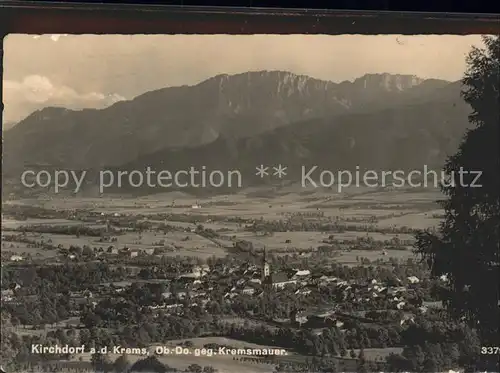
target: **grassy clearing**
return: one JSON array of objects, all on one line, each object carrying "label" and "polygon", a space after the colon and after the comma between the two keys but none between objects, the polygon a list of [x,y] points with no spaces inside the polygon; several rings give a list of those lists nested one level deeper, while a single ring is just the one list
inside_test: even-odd
[{"label": "grassy clearing", "polygon": [[380,251],[364,250],[355,250],[348,252],[342,252],[340,256],[335,258],[337,262],[344,264],[353,265],[360,264],[356,261],[356,257],[363,257],[367,258],[371,261],[374,261],[378,259],[382,259],[386,260],[387,258],[392,257],[396,258],[400,260],[406,260],[409,258],[416,258],[412,251],[409,249],[407,250],[386,250],[388,255],[383,256]]},{"label": "grassy clearing", "polygon": [[29,247],[28,248],[28,244],[19,242],[14,242],[2,241],[2,251],[9,251],[14,253],[18,255],[30,254],[33,258],[39,257],[37,258],[49,258],[57,256],[57,250],[43,250],[39,248]]},{"label": "grassy clearing", "polygon": [[[327,217],[338,218],[340,222],[360,226],[378,227],[384,229],[406,226],[414,228],[427,228],[436,226],[441,220],[435,216],[441,211],[432,205],[442,194],[433,190],[386,190],[363,187],[346,188],[340,194],[334,190],[303,188],[299,185],[293,184],[278,189],[265,187],[247,189],[237,194],[200,199],[178,192],[173,192],[132,199],[106,196],[102,198],[54,198],[50,200],[23,200],[16,203],[60,209],[76,209],[87,208],[96,211],[124,214],[189,213],[227,217],[239,217],[247,219],[284,220],[291,214],[309,212],[318,212],[316,206],[322,205],[320,210]],[[129,247],[133,249],[141,249],[153,247],[161,239],[169,246],[178,248],[164,255],[184,255],[204,257],[226,255],[226,250],[220,246],[232,246],[231,240],[215,242],[188,232],[155,233],[143,232],[140,238],[138,233],[129,232],[117,237],[118,241],[111,244],[117,247]],[[319,246],[329,234],[317,232],[278,232],[271,236],[258,236],[250,232],[245,232],[239,224],[224,222],[209,222],[202,225],[226,236],[231,236],[252,241],[257,248],[301,250]],[[109,243],[99,243],[96,238],[58,235],[44,235],[44,240],[50,238],[54,244],[69,247],[69,245],[107,247]],[[377,241],[385,241],[397,236],[402,240],[414,240],[411,235],[396,235],[373,232],[368,233],[348,231],[334,234],[336,240],[354,240],[360,237],[370,236]],[[339,258],[340,262],[350,263],[355,262],[356,255],[375,259],[380,257],[380,251],[355,251],[343,252]],[[2,225],[15,227],[21,224],[49,223],[53,225],[66,224],[83,224],[77,221],[55,220],[37,221],[33,219],[23,222],[2,220]],[[193,228],[195,224],[170,221],[157,221],[153,223],[164,223],[183,228]],[[405,258],[413,256],[411,251],[394,250],[387,255]],[[377,217],[379,223],[368,223],[369,217]],[[192,209],[191,205],[198,203],[202,206],[198,209]],[[312,220],[322,220],[315,216]],[[400,217],[393,214],[405,214]]]},{"label": "grassy clearing", "polygon": [[404,227],[402,226],[410,227],[416,229],[426,229],[436,227],[439,225],[442,220],[438,219],[432,217],[432,214],[426,213],[417,213],[383,220],[376,224],[376,226],[382,229],[386,228],[397,227]]},{"label": "grassy clearing", "polygon": [[[261,248],[265,247],[270,251],[278,249],[289,249],[290,251],[300,249],[306,249],[320,245],[322,240],[329,237],[322,232],[276,232],[271,236],[259,236],[251,232],[239,232],[235,234],[237,238],[252,242],[256,248]],[[290,243],[286,243],[289,239]]]},{"label": "grassy clearing", "polygon": [[[238,360],[234,360],[232,356],[224,355],[202,356],[195,356],[195,348],[201,349],[206,344],[215,344],[237,348],[253,348],[257,349],[268,348],[275,348],[277,347],[259,345],[231,339],[218,337],[208,337],[204,338],[198,338],[175,340],[170,341],[163,346],[174,347],[189,340],[194,346],[188,350],[191,352],[187,355],[179,355],[159,356],[158,360],[165,364],[178,369],[185,369],[192,364],[197,364],[201,366],[212,366],[221,373],[246,372],[250,373],[257,372],[273,372],[275,366],[268,364]],[[74,360],[90,361],[91,357],[90,353],[79,354],[73,357]],[[144,356],[134,355],[128,355],[127,358],[132,363],[145,357]],[[108,353],[108,357],[113,361],[121,355]],[[149,354],[154,356],[156,344],[150,347]]]},{"label": "grassy clearing", "polygon": [[[377,360],[384,359],[393,353],[396,354],[400,354],[403,352],[403,348],[396,347],[392,347],[390,348],[372,348],[364,349],[364,354],[366,359],[369,360],[373,361]],[[360,350],[355,348],[355,352],[358,356],[360,351]]]}]

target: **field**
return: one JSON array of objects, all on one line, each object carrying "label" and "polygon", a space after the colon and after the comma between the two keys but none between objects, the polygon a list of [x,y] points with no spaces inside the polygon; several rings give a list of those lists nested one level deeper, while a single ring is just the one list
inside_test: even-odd
[{"label": "field", "polygon": [[342,252],[340,256],[335,259],[340,263],[353,266],[357,263],[356,257],[362,258],[361,257],[369,259],[370,261],[374,261],[378,259],[384,259],[388,257],[396,258],[399,260],[406,260],[409,258],[414,258],[415,256],[410,249],[407,250],[387,250],[387,256],[382,256],[381,252],[377,251],[369,250],[360,250],[346,251]]},{"label": "field", "polygon": [[[240,341],[226,338],[214,337],[208,337],[206,338],[196,338],[181,340],[173,340],[163,346],[172,348],[184,342],[189,341],[194,345],[188,349],[189,354],[185,355],[179,355],[159,356],[158,360],[167,365],[179,369],[185,369],[192,364],[197,364],[201,366],[212,366],[221,373],[246,372],[251,373],[256,372],[273,372],[274,368],[271,364],[261,364],[254,362],[238,360],[234,360],[232,356],[225,355],[201,356],[196,356],[197,349],[202,349],[205,344],[217,344],[223,346],[238,348],[250,348],[254,349],[273,348],[277,347],[259,345]],[[90,353],[80,354],[74,357],[75,360],[90,361]],[[138,355],[129,355],[128,360],[132,363],[145,357]],[[154,356],[157,345],[152,345],[149,350],[149,354]],[[121,355],[110,353],[108,355],[112,362]]]},{"label": "field", "polygon": [[[394,347],[392,348],[369,348],[364,350],[365,359],[373,361],[377,360],[384,359],[390,355],[392,353],[396,354],[400,354],[403,352],[403,348]],[[359,355],[360,350],[354,350],[357,355]]]},{"label": "field", "polygon": [[[168,252],[164,255],[195,255],[200,257],[223,256],[227,253],[213,242],[196,234],[188,232],[170,232],[166,235],[147,231],[141,233],[129,232],[116,236],[117,242],[111,243],[118,248],[127,247],[134,249],[144,249],[163,245],[156,245],[160,240],[164,241],[164,245],[177,248],[176,251]],[[99,238],[95,237],[83,236],[78,237],[69,235],[48,233],[41,234],[28,232],[25,237],[37,243],[50,243],[55,246],[61,245],[62,247],[79,246],[101,247],[106,248],[110,243],[99,242]],[[3,226],[12,229],[28,225],[49,225],[53,226],[82,225],[82,222],[72,220],[46,219],[32,219],[25,221],[19,221],[7,220]],[[39,254],[44,257],[54,256],[58,253],[54,250],[45,250],[29,247],[26,243],[16,242],[3,242],[3,249],[15,252],[16,254],[29,253],[33,256]],[[90,227],[103,227],[95,224],[83,224]]]},{"label": "field", "polygon": [[53,257],[57,255],[57,250],[45,250],[38,248],[32,247],[25,243],[21,242],[6,242],[2,241],[2,251],[8,251],[12,252],[16,255],[25,255],[29,254],[34,258],[48,258]]},{"label": "field", "polygon": [[[305,190],[293,184],[282,188],[255,188],[243,191],[237,194],[200,199],[178,192],[168,193],[133,199],[106,196],[102,198],[55,198],[43,200],[22,200],[15,203],[62,210],[89,209],[95,212],[113,213],[117,215],[148,215],[163,213],[207,215],[223,217],[237,217],[253,220],[286,220],[289,216],[310,213],[318,215],[304,218],[310,220],[333,220],[344,224],[364,227],[355,231],[351,230],[334,234],[334,239],[351,241],[364,237],[370,237],[376,241],[387,241],[395,237],[408,242],[414,241],[413,235],[389,233],[392,229],[404,227],[423,228],[435,227],[439,224],[441,211],[435,201],[442,197],[437,190],[392,190],[349,187],[340,193],[330,190]],[[182,255],[203,257],[227,255],[225,247],[233,245],[229,240],[210,240],[191,232],[170,232],[165,235],[159,232],[144,232],[140,235],[132,231],[117,237],[116,247],[128,247],[134,249],[150,248],[160,241],[170,248],[164,255]],[[269,250],[294,251],[318,247],[331,234],[318,232],[278,232],[265,236],[245,231],[241,224],[224,221],[213,221],[202,224],[206,228],[211,229],[223,235],[251,241],[255,247]],[[35,237],[38,242],[51,240],[53,244],[68,247],[72,245],[107,246],[107,243],[100,243],[93,237],[76,237],[52,234]],[[351,264],[356,262],[356,257],[366,257],[373,260],[383,257],[380,250],[357,250],[341,251],[336,260],[342,263]],[[83,222],[61,219],[53,220],[31,219],[20,222],[10,219],[2,219],[2,227],[13,228],[30,224],[73,225]],[[408,250],[389,250],[386,256],[404,259],[414,256],[409,246]],[[154,223],[164,223],[181,228],[194,228],[196,224],[176,221],[150,221]],[[35,250],[19,244],[14,248],[16,252],[30,252],[33,256]],[[363,231],[365,227],[370,228],[370,232]],[[41,252],[45,256],[52,254],[47,252]],[[320,219],[319,212],[325,216]],[[199,204],[199,208],[192,207]]]},{"label": "field", "polygon": [[49,221],[46,219],[29,219],[22,221],[15,220],[11,219],[2,219],[2,228],[13,229],[18,228],[22,226],[33,225],[41,225],[50,223],[52,225],[68,226],[69,225],[81,225],[85,223],[79,221],[63,219],[50,219]]},{"label": "field", "polygon": [[19,335],[27,335],[34,336],[32,335],[42,336],[46,336],[50,332],[56,331],[58,329],[69,330],[71,327],[77,334],[79,333],[80,319],[79,317],[71,317],[71,318],[61,321],[55,324],[50,325],[46,325],[42,328],[36,328],[32,325],[27,325],[19,326],[15,328],[15,332]]},{"label": "field", "polygon": [[249,327],[253,327],[264,326],[269,329],[272,330],[278,329],[278,328],[275,324],[264,322],[266,321],[259,321],[251,319],[238,317],[226,317],[222,319],[221,318],[221,322],[229,324],[234,324],[240,326],[244,326],[246,323]]}]

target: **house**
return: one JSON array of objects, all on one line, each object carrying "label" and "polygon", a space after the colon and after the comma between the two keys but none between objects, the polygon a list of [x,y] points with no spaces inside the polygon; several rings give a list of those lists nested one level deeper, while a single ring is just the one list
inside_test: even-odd
[{"label": "house", "polygon": [[131,258],[137,257],[139,253],[139,251],[135,250],[131,250],[130,248],[126,247],[119,251],[120,255]]},{"label": "house", "polygon": [[176,309],[181,308],[184,306],[181,304],[169,304],[164,307],[167,309]]},{"label": "house", "polygon": [[272,275],[272,283],[273,287],[278,289],[282,289],[287,285],[293,285],[297,283],[297,280],[291,279],[287,273],[283,272],[279,272],[277,273]]},{"label": "house", "polygon": [[322,286],[326,286],[332,283],[336,283],[338,280],[338,278],[336,277],[330,276],[326,276],[324,275],[316,279],[315,283]]},{"label": "house", "polygon": [[247,281],[247,279],[243,278],[241,278],[236,281],[236,286],[240,286],[244,285]]},{"label": "house", "polygon": [[187,294],[187,292],[183,291],[177,293],[177,298],[181,300],[186,298]]},{"label": "house", "polygon": [[306,277],[311,275],[311,274],[310,270],[296,270],[292,277],[293,278],[297,279]]},{"label": "house", "polygon": [[[100,239],[98,241],[102,243],[106,243],[113,242],[117,240],[118,239],[111,234],[112,233],[107,232],[103,232]],[[109,231],[109,223],[105,223],[107,224],[107,228]]]},{"label": "house", "polygon": [[164,304],[162,305],[147,306],[149,307],[147,308],[154,310],[158,309],[162,309],[166,308],[166,305]]},{"label": "house", "polygon": [[414,317],[409,315],[405,315],[400,321],[400,323],[401,327],[402,325],[410,323],[414,323]]},{"label": "house", "polygon": [[199,291],[197,292],[193,292],[191,296],[194,298],[197,298],[204,297],[208,294],[207,293],[203,291]]},{"label": "house", "polygon": [[2,290],[1,293],[1,300],[4,301],[12,301],[13,299],[14,291],[11,289],[7,289],[9,290]]},{"label": "house", "polygon": [[301,312],[299,312],[296,310],[295,310],[291,312],[290,317],[290,321],[293,323],[298,323],[300,327],[303,323],[304,325],[308,320],[307,316]]},{"label": "house", "polygon": [[144,254],[149,255],[153,255],[155,251],[155,248],[147,248],[143,250]]},{"label": "house", "polygon": [[415,284],[416,284],[420,282],[420,280],[415,276],[411,276],[406,279],[410,282],[408,283]]},{"label": "house", "polygon": [[12,255],[10,258],[11,261],[15,261],[16,262],[24,260],[24,258],[22,256],[18,255]]},{"label": "house", "polygon": [[255,293],[255,289],[250,287],[246,287],[242,290],[242,294],[249,295],[253,295]]},{"label": "house", "polygon": [[428,308],[427,306],[422,306],[418,308],[421,313],[423,314],[427,312]]},{"label": "house", "polygon": [[387,290],[387,294],[390,295],[395,295],[406,291],[406,288],[404,287],[392,287],[388,289]]},{"label": "house", "polygon": [[317,279],[322,282],[333,282],[338,280],[338,278],[333,276],[329,276],[323,275]]},{"label": "house", "polygon": [[207,265],[203,265],[199,266],[194,266],[190,274],[197,278],[202,277],[206,275],[210,272],[210,267]]},{"label": "house", "polygon": [[331,327],[336,326],[337,321],[335,317],[329,314],[315,314],[313,315],[309,315],[307,318],[307,322],[306,322],[302,325],[307,328],[314,328],[312,329],[318,328]]},{"label": "house", "polygon": [[406,303],[402,301],[398,303],[397,302],[396,308],[399,310],[403,309]]},{"label": "house", "polygon": [[128,256],[131,258],[137,257],[139,255],[140,251],[136,250],[131,250],[130,252],[129,250]]},{"label": "house", "polygon": [[193,283],[193,281],[199,278],[199,275],[195,273],[191,273],[189,272],[187,273],[181,274],[178,278],[179,281],[183,283]]},{"label": "house", "polygon": [[443,304],[442,301],[434,301],[430,302],[424,301],[422,305],[428,309],[441,309],[443,308]]}]

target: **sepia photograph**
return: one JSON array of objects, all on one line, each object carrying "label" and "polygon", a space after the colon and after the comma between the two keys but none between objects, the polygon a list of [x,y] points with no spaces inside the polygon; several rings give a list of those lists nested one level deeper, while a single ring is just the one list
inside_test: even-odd
[{"label": "sepia photograph", "polygon": [[500,354],[499,325],[500,160],[499,131],[500,37],[484,35],[130,35],[8,34],[3,41],[1,280],[1,366],[3,372],[190,372],[194,373],[363,372],[497,372]]}]

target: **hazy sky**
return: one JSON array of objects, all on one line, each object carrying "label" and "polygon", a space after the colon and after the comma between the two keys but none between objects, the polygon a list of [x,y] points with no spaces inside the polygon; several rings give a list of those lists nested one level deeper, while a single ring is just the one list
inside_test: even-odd
[{"label": "hazy sky", "polygon": [[284,70],[337,82],[354,79],[368,73],[391,73],[416,75],[423,78],[439,78],[453,81],[460,79],[466,67],[465,57],[472,45],[481,46],[481,36],[460,36],[446,35],[424,36],[382,35],[375,36],[353,35],[330,36],[324,35],[260,35],[242,36],[220,35],[171,35],[157,36],[135,35],[83,35],[79,36],[57,35],[35,36],[34,35],[8,35],[4,42],[4,121],[18,121],[38,108],[51,105],[71,107],[103,107],[118,100],[132,98],[147,91],[164,87],[197,83],[212,76],[222,73],[230,74],[258,70]]}]

